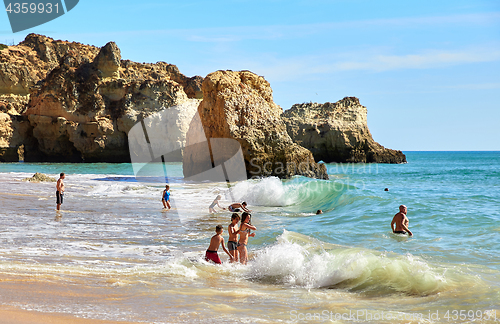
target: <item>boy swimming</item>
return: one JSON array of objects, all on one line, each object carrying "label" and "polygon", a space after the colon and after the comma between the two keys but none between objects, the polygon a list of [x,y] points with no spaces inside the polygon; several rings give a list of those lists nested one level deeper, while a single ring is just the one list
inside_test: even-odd
[{"label": "boy swimming", "polygon": [[243,203],[234,203],[228,206],[228,210],[231,212],[240,212],[240,207],[243,211],[247,212],[251,212],[252,211],[246,208],[247,204],[246,202],[241,202]]}]

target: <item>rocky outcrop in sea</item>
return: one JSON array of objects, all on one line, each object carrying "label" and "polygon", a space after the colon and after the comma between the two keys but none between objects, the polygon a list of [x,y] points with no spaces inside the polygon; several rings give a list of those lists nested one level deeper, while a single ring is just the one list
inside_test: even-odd
[{"label": "rocky outcrop in sea", "polygon": [[[201,76],[189,78],[180,73],[175,65],[159,62],[155,64],[143,64],[121,59],[120,49],[112,41],[101,48],[78,43],[55,40],[41,35],[31,34],[17,46],[10,46],[0,51],[0,161],[15,161],[19,159],[19,148],[24,149],[24,161],[75,162],[130,162],[127,133],[137,122],[169,107],[201,98]],[[178,142],[178,138],[164,140]]]},{"label": "rocky outcrop in sea", "polygon": [[[18,45],[0,47],[0,161],[53,162],[119,162],[142,161],[183,161],[185,177],[191,177],[223,161],[235,164],[232,154],[240,151],[244,177],[277,176],[283,178],[299,175],[323,179],[328,178],[325,166],[314,161],[369,162],[401,163],[405,161],[402,152],[387,150],[372,140],[366,124],[366,110],[356,98],[347,98],[337,103],[297,105],[285,113],[273,100],[270,84],[263,78],[249,71],[219,71],[209,74],[205,79],[199,76],[187,77],[174,65],[163,62],[139,63],[121,59],[120,48],[112,41],[101,48],[80,43],[57,40],[41,35],[31,34]],[[209,150],[208,162],[205,147],[202,155],[199,149],[207,145]],[[218,151],[214,153],[211,145],[217,145]],[[218,141],[214,139],[223,139],[231,142]]]},{"label": "rocky outcrop in sea", "polygon": [[201,143],[200,139],[223,138],[236,140],[241,147],[248,177],[275,176],[282,178],[288,178],[295,175],[301,175],[315,178],[328,179],[326,168],[323,164],[315,163],[314,158],[309,150],[293,142],[286,130],[286,126],[281,118],[282,108],[273,102],[271,85],[263,78],[249,71],[218,71],[207,75],[202,84],[203,100],[198,109],[198,114],[203,128],[201,130],[195,120],[188,134],[186,150],[184,154],[184,175],[188,177],[206,171],[211,165],[210,161],[216,154],[223,160],[230,159],[234,152],[229,149],[220,148],[217,152],[207,153],[194,144]]},{"label": "rocky outcrop in sea", "polygon": [[287,127],[287,131],[294,142],[310,150],[316,161],[332,162],[397,163],[406,163],[406,157],[401,151],[388,149],[374,141],[367,125],[367,108],[361,105],[358,98],[352,97],[346,97],[334,103],[327,102],[323,104],[311,103],[296,104],[281,115]]}]

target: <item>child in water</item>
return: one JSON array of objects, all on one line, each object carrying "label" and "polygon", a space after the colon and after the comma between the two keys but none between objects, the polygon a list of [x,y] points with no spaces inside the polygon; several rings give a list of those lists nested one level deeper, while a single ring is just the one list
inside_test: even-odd
[{"label": "child in water", "polygon": [[222,243],[222,247],[224,251],[228,254],[232,261],[233,257],[227,250],[224,243],[224,238],[222,237],[223,229],[222,225],[217,225],[216,228],[216,235],[214,235],[211,239],[210,244],[206,252],[205,259],[207,262],[212,261],[216,263],[217,264],[221,264],[221,261],[218,255],[217,250]]},{"label": "child in water", "polygon": [[250,233],[250,230],[257,230],[256,226],[251,225],[250,222],[251,215],[247,212],[243,212],[241,218],[241,224],[240,228],[238,232],[240,234],[240,238],[238,244],[238,248],[240,263],[247,264],[248,259],[248,255],[247,246],[249,237],[255,237],[255,233]]},{"label": "child in water", "polygon": [[164,208],[165,209],[169,209],[171,208],[169,200],[170,198],[169,185],[167,185],[166,184],[165,189],[162,194],[162,201]]},{"label": "child in water", "polygon": [[210,213],[214,213],[217,211],[213,208],[216,206],[217,206],[225,211],[227,209],[221,206],[220,206],[219,202],[222,197],[220,196],[222,195],[218,195],[209,207],[209,211]]},{"label": "child in water", "polygon": [[229,224],[228,229],[229,236],[228,243],[228,248],[229,252],[233,257],[232,263],[233,262],[237,262],[239,258],[239,255],[237,247],[238,245],[237,240],[237,236],[239,232],[239,228],[238,223],[240,219],[240,217],[237,213],[233,213],[231,219],[231,224]]}]

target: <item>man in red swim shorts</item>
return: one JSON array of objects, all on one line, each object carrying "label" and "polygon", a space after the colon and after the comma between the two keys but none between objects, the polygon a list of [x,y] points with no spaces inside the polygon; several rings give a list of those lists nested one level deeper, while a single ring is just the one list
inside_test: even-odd
[{"label": "man in red swim shorts", "polygon": [[217,264],[221,264],[221,261],[218,255],[217,250],[222,243],[222,247],[224,251],[228,254],[232,261],[233,257],[228,251],[225,246],[224,242],[224,238],[222,237],[223,229],[222,225],[217,225],[216,228],[216,235],[214,235],[211,239],[209,247],[206,252],[205,259],[207,262],[212,261],[216,263]]}]

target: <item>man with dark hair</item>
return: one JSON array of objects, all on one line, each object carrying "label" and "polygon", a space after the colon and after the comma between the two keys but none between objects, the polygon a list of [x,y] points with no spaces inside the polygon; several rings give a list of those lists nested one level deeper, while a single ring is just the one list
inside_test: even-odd
[{"label": "man with dark hair", "polygon": [[60,173],[60,177],[57,181],[56,186],[56,202],[57,206],[56,209],[60,211],[60,207],[63,202],[63,196],[65,188],[64,184],[63,179],[65,179],[65,173]]},{"label": "man with dark hair", "polygon": [[217,250],[222,243],[222,247],[224,251],[228,254],[232,261],[233,257],[228,251],[225,246],[224,242],[224,238],[222,237],[223,229],[222,225],[217,225],[216,228],[216,235],[214,235],[211,239],[209,247],[206,252],[205,259],[207,262],[212,261],[216,263],[217,264],[221,264],[221,261],[218,255]]}]

